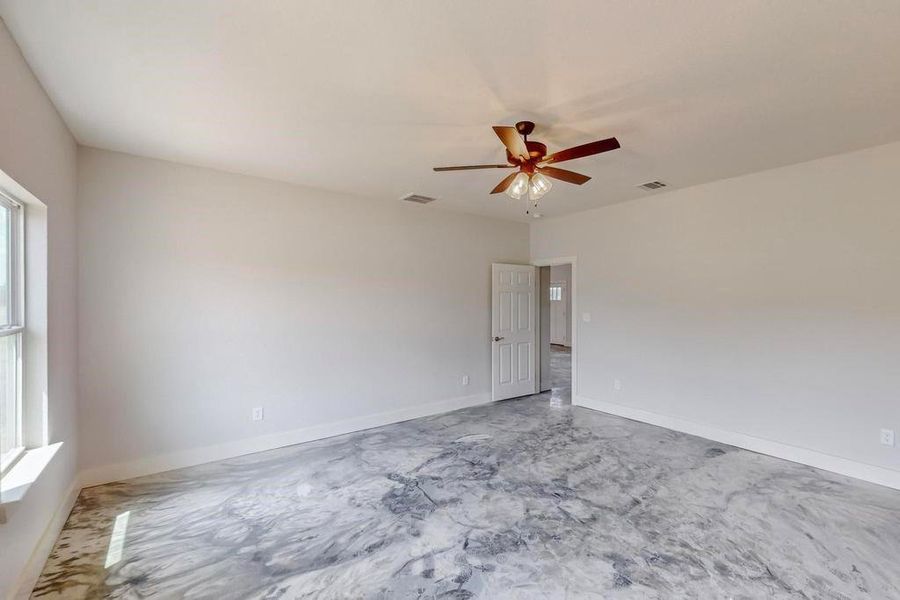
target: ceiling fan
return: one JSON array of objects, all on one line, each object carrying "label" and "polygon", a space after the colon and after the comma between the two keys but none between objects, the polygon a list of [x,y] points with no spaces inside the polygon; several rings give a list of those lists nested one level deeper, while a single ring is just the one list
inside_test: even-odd
[{"label": "ceiling fan", "polygon": [[473,165],[467,166],[435,167],[434,172],[499,168],[512,168],[518,170],[503,179],[490,193],[494,194],[504,192],[512,198],[519,199],[527,195],[536,208],[537,200],[549,191],[552,185],[548,177],[577,185],[581,185],[588,181],[590,177],[571,171],[554,167],[549,165],[618,149],[620,145],[615,137],[597,141],[563,150],[547,155],[547,146],[540,142],[528,140],[528,136],[534,131],[535,123],[528,121],[520,121],[514,127],[506,126],[494,126],[493,129],[505,146],[508,164]]}]

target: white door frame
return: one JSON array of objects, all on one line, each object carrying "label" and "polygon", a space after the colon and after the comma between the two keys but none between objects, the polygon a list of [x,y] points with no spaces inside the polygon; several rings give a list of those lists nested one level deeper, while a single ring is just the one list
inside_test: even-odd
[{"label": "white door frame", "polygon": [[[571,285],[568,291],[571,299],[571,314],[568,316],[571,321],[571,376],[572,404],[576,405],[578,379],[577,374],[578,329],[581,319],[577,317],[578,313],[577,308],[577,256],[569,256],[567,257],[557,257],[534,259],[530,262],[536,267],[553,266],[558,266],[571,264]],[[538,344],[539,350],[542,350],[542,344]]]}]

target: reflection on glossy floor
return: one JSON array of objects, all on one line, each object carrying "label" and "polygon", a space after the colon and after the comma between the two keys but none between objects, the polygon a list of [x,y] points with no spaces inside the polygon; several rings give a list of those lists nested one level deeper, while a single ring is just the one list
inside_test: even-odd
[{"label": "reflection on glossy floor", "polygon": [[325,440],[84,490],[60,537],[34,593],[35,598],[405,599],[412,598],[580,599],[585,598],[900,598],[900,492],[578,407],[552,408],[544,395],[481,406]]},{"label": "reflection on glossy floor", "polygon": [[558,400],[558,404],[568,405],[572,403],[571,377],[571,352],[570,348],[559,345],[551,345],[551,358],[550,362],[551,370],[551,390],[549,393],[552,400]]}]

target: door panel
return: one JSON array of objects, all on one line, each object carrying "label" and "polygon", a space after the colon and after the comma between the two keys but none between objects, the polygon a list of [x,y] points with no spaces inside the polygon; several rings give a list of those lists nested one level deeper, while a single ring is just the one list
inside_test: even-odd
[{"label": "door panel", "polygon": [[512,383],[512,347],[508,344],[504,344],[499,346],[499,384],[508,384]]},{"label": "door panel", "polygon": [[519,381],[527,380],[530,375],[530,365],[532,360],[531,353],[531,343],[518,343],[518,369]]},{"label": "door panel", "polygon": [[518,330],[528,330],[530,326],[533,316],[533,312],[531,305],[533,298],[532,294],[517,293],[518,309],[517,313],[518,319]]},{"label": "door panel", "polygon": [[492,395],[494,400],[498,400],[536,393],[537,341],[535,300],[536,290],[536,267],[523,265],[493,264],[492,270]]},{"label": "door panel", "polygon": [[501,292],[500,297],[500,301],[501,305],[500,310],[500,320],[498,330],[499,334],[508,333],[512,332],[512,328],[513,308],[512,304],[514,299],[514,294],[511,292]]}]

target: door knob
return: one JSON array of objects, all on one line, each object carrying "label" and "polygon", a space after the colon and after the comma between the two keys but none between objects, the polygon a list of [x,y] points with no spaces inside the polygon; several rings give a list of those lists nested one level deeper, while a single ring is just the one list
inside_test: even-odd
[{"label": "door knob", "polygon": [[493,339],[493,341],[497,342],[503,340],[504,338],[499,336],[495,336]]}]

